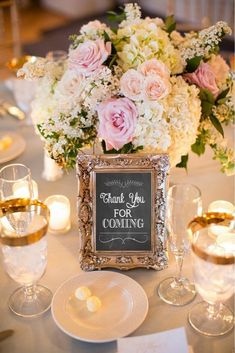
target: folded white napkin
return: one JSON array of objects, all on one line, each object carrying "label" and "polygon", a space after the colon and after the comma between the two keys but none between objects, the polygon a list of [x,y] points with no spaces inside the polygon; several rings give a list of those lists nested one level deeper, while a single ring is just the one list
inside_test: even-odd
[{"label": "folded white napkin", "polygon": [[117,340],[118,353],[176,353],[180,352],[181,353],[192,353],[192,347],[188,347],[187,340],[185,330],[183,327],[175,329],[158,333],[147,335],[132,337],[122,338]]}]

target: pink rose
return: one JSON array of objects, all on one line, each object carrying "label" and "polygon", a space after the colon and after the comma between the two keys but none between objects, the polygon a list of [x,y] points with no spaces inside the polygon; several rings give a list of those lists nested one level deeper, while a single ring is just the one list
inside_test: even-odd
[{"label": "pink rose", "polygon": [[121,93],[125,96],[133,100],[140,100],[142,96],[142,91],[144,78],[140,73],[133,69],[131,69],[124,73],[120,80],[120,85]]},{"label": "pink rose", "polygon": [[214,73],[211,68],[209,64],[204,62],[199,65],[195,72],[185,74],[184,77],[189,83],[191,83],[195,84],[201,88],[206,89],[208,89],[215,97],[218,95],[219,89],[217,86]]},{"label": "pink rose", "polygon": [[229,67],[223,58],[219,55],[212,55],[212,56],[209,62],[208,63],[210,66],[214,74],[217,84],[221,84],[225,82],[228,77],[228,76],[230,69]]},{"label": "pink rose", "polygon": [[141,64],[138,69],[144,76],[148,76],[157,74],[158,75],[166,79],[169,79],[170,75],[170,73],[166,65],[162,62],[154,58],[149,60],[148,60]]},{"label": "pink rose", "polygon": [[106,25],[106,24],[99,22],[101,21],[95,20],[93,21],[89,21],[87,24],[83,25],[80,31],[81,33],[86,35],[86,34],[90,35],[89,34],[93,35],[96,32],[108,31],[109,30]]},{"label": "pink rose", "polygon": [[85,31],[84,30],[85,28],[86,32],[88,30],[103,30],[107,28],[106,24],[102,23],[98,20],[93,20],[95,21],[90,21],[85,25],[82,27],[81,32]]},{"label": "pink rose", "polygon": [[75,69],[79,73],[81,73],[88,77],[90,75],[95,71],[101,67],[101,66],[106,60],[111,53],[111,42],[105,42],[101,39],[98,39],[95,41],[88,40],[83,43],[79,44],[79,46],[75,49],[70,51],[69,56],[68,65],[70,69]]},{"label": "pink rose", "polygon": [[106,144],[106,149],[109,150],[113,148],[118,150],[124,146],[128,142],[132,141],[133,135],[137,122],[138,113],[135,105],[132,101],[127,98],[111,98],[99,104],[97,109],[98,113],[99,123],[98,136],[104,140]]},{"label": "pink rose", "polygon": [[72,95],[76,93],[78,91],[80,84],[84,78],[84,76],[76,71],[74,70],[66,70],[64,74],[58,84],[58,87],[62,94],[66,95],[70,94]]},{"label": "pink rose", "polygon": [[144,94],[146,99],[149,100],[158,100],[163,98],[168,94],[170,90],[170,86],[168,81],[160,76],[158,75],[152,75],[154,76],[150,76],[146,77],[144,87]]}]

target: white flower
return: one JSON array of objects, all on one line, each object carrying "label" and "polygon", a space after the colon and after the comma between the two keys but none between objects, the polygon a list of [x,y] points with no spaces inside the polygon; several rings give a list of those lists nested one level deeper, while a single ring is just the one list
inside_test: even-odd
[{"label": "white flower", "polygon": [[128,3],[130,4],[125,4],[124,10],[126,17],[126,19],[120,23],[120,28],[125,27],[129,25],[134,24],[138,22],[141,16],[141,14],[140,7],[135,3]]},{"label": "white flower", "polygon": [[[58,62],[51,61],[40,58],[33,62],[27,63],[17,74],[25,79],[38,79],[36,96],[32,104],[32,117],[35,125],[39,127],[39,131],[49,153],[59,164],[68,167],[74,166],[78,149],[92,143],[96,138],[99,126],[98,121],[97,107],[105,101],[116,101],[127,98],[136,110],[136,121],[130,141],[135,148],[142,146],[145,153],[168,153],[172,167],[180,161],[182,155],[186,155],[199,134],[203,132],[206,143],[212,146],[216,158],[220,160],[224,171],[231,173],[233,165],[232,153],[219,133],[206,117],[201,120],[201,102],[199,98],[199,89],[193,84],[189,85],[182,77],[188,59],[201,55],[214,70],[221,92],[230,88],[225,100],[213,105],[212,112],[222,125],[232,121],[234,112],[232,97],[232,83],[228,75],[228,68],[218,55],[212,55],[212,51],[219,43],[224,33],[229,33],[230,29],[223,21],[198,33],[192,32],[183,36],[174,30],[169,36],[162,20],[158,18],[149,18],[141,19],[140,7],[135,4],[126,4],[125,9],[126,19],[120,24],[116,32],[111,30],[107,25],[96,20],[88,23],[81,28],[80,34],[73,36],[73,43],[70,48],[69,59]],[[92,43],[100,44],[106,49],[102,56],[95,50],[92,56],[88,47]],[[85,60],[78,55],[82,47]],[[90,69],[86,71],[89,63]]]},{"label": "white flower", "polygon": [[73,70],[67,69],[58,84],[58,90],[62,93],[60,94],[68,95],[72,95],[77,93],[79,88],[81,82],[84,78],[82,74],[78,74],[76,70]]},{"label": "white flower", "polygon": [[119,60],[119,64],[125,72],[130,68],[136,68],[147,60],[153,59],[154,58],[162,61],[168,68],[172,74],[181,73],[183,70],[183,62],[179,51],[173,45],[166,31],[156,24],[156,21],[148,19],[140,19],[133,24],[129,24],[125,27],[118,29],[117,34],[117,48]]},{"label": "white flower", "polygon": [[161,152],[169,153],[171,165],[172,166],[176,165],[180,160],[181,156],[187,154],[191,146],[195,141],[201,113],[200,101],[198,97],[198,89],[194,86],[190,86],[184,81],[182,77],[173,77],[171,80],[172,89],[168,96],[159,102],[151,102],[137,103],[137,107],[140,115],[135,132],[135,136],[133,142],[136,147],[142,145],[145,153],[163,153]]}]

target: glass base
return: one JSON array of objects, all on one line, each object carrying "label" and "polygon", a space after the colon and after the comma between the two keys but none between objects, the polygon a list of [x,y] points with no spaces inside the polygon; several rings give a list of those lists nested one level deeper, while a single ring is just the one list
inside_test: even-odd
[{"label": "glass base", "polygon": [[183,279],[180,283],[176,282],[175,278],[173,277],[169,277],[162,281],[159,285],[157,290],[160,297],[163,301],[169,304],[177,306],[182,306],[187,304],[193,301],[196,295],[196,293],[195,286],[188,281],[187,279]]},{"label": "glass base", "polygon": [[47,288],[41,285],[34,285],[30,295],[26,295],[26,291],[24,287],[20,287],[13,292],[9,299],[9,308],[17,315],[24,317],[34,317],[40,315],[45,312],[50,308],[52,299],[52,292]]},{"label": "glass base", "polygon": [[220,308],[219,312],[214,315],[210,315],[208,312],[208,304],[204,301],[195,305],[189,313],[188,318],[189,322],[194,329],[202,334],[209,336],[218,336],[223,335],[227,333],[233,329],[234,325],[233,323],[234,319],[232,311],[224,305],[220,303]]}]

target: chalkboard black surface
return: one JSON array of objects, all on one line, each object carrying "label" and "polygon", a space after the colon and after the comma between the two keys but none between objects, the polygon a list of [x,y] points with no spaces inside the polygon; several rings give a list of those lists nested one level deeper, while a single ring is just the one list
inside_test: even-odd
[{"label": "chalkboard black surface", "polygon": [[78,224],[81,237],[80,264],[82,270],[89,271],[106,268],[117,268],[121,270],[127,270],[137,268],[144,268],[158,270],[165,268],[167,264],[165,215],[166,207],[166,181],[169,168],[169,159],[167,154],[100,154],[79,154],[77,158],[77,173],[79,180],[78,209]]},{"label": "chalkboard black surface", "polygon": [[151,251],[152,247],[152,233],[153,211],[152,199],[153,191],[153,173],[151,170],[131,171],[126,168],[124,172],[102,171],[95,171],[95,239],[96,251],[138,251],[142,252]]}]

